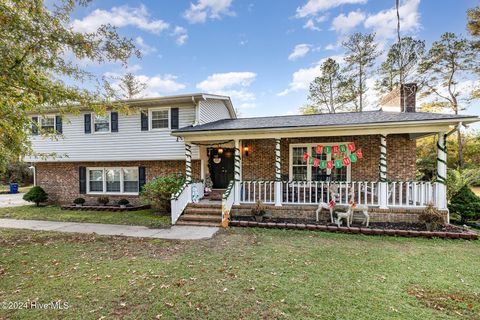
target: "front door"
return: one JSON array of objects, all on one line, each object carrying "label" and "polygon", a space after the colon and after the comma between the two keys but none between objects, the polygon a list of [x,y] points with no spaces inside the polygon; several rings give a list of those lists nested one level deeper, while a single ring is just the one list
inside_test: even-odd
[{"label": "front door", "polygon": [[224,148],[212,148],[208,150],[210,154],[209,159],[209,168],[211,179],[213,184],[213,188],[218,189],[223,189],[227,187],[230,181],[234,179],[234,149]]}]

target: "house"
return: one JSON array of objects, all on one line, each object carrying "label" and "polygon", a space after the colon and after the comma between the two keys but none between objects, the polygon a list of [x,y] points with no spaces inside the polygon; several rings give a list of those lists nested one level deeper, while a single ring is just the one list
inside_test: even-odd
[{"label": "house", "polygon": [[[127,198],[138,202],[138,193],[145,181],[160,175],[175,172],[185,174],[187,182],[172,198],[172,223],[195,224],[217,224],[232,214],[240,214],[246,211],[259,199],[277,215],[313,218],[318,203],[330,201],[330,193],[334,187],[339,204],[347,204],[350,200],[370,206],[373,221],[416,221],[418,211],[431,202],[448,217],[446,198],[446,163],[445,140],[457,127],[478,121],[477,116],[416,112],[416,84],[407,84],[385,96],[380,103],[380,110],[354,113],[237,118],[229,97],[198,94],[127,101],[132,112],[126,116],[112,111],[105,118],[86,111],[60,119],[53,114],[48,118],[32,117],[41,127],[60,128],[64,137],[55,141],[32,137],[35,152],[63,154],[67,157],[28,159],[35,163],[37,183],[46,190],[54,201],[66,203],[81,195],[89,201],[105,193],[112,199]],[[416,180],[416,139],[430,135],[438,135],[437,177],[435,182]],[[219,195],[222,202],[192,203],[192,194],[203,196],[204,182],[207,177],[211,178],[214,190],[212,196]]]}]

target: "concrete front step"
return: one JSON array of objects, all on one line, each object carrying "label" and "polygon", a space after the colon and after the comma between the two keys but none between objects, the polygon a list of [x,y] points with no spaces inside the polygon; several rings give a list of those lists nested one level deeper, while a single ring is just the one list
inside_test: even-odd
[{"label": "concrete front step", "polygon": [[196,203],[189,203],[187,207],[188,208],[221,208],[221,203],[220,201],[216,202],[203,202],[203,199],[202,202]]},{"label": "concrete front step", "polygon": [[183,214],[198,215],[221,215],[222,211],[221,212],[221,208],[200,208],[192,207],[188,207],[184,210]]},{"label": "concrete front step", "polygon": [[176,225],[193,226],[201,226],[216,227],[220,227],[222,223],[218,222],[208,222],[190,221],[184,221],[180,220],[178,221],[177,221]]},{"label": "concrete front step", "polygon": [[222,215],[196,215],[184,214],[178,219],[181,221],[200,221],[205,222],[203,221],[216,222],[221,222],[222,217],[220,216]]}]

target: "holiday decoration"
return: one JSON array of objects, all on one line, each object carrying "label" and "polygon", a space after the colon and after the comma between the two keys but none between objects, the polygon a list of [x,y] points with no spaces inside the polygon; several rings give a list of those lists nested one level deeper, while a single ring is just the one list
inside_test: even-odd
[{"label": "holiday decoration", "polygon": [[[356,162],[363,157],[362,149],[360,148],[355,150],[356,147],[354,143],[350,143],[346,144],[330,146],[317,145],[315,150],[317,155],[319,155],[323,153],[328,154],[344,154],[341,159],[329,160],[321,160],[315,157],[310,157],[306,151],[303,155],[304,161],[316,168],[318,167],[321,169],[331,169],[335,168],[338,169],[344,166],[348,166]],[[350,156],[345,154],[347,150],[351,152]]]}]

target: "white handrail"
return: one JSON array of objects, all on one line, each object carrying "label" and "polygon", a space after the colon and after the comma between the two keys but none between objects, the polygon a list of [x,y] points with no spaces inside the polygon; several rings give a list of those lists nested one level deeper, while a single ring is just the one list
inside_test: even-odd
[{"label": "white handrail", "polygon": [[227,188],[222,196],[222,226],[226,227],[228,226],[228,222],[230,215],[231,210],[233,206],[235,198],[235,185],[234,181],[230,181],[230,182]]},{"label": "white handrail", "polygon": [[434,188],[431,182],[423,181],[401,181],[397,182],[390,182],[388,185],[388,207],[424,207],[431,203],[435,205],[434,200]]},{"label": "white handrail", "polygon": [[201,182],[189,183],[185,182],[182,186],[176,193],[171,196],[171,222],[173,226],[177,221],[189,203],[192,203],[192,190],[194,186],[197,191],[196,199],[199,200],[204,197],[204,184]]}]

